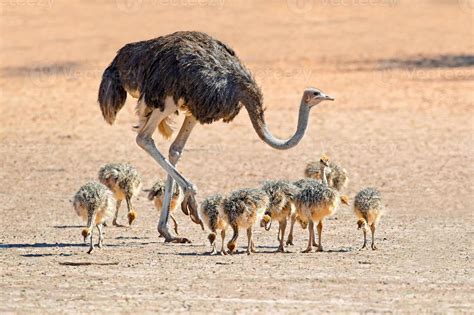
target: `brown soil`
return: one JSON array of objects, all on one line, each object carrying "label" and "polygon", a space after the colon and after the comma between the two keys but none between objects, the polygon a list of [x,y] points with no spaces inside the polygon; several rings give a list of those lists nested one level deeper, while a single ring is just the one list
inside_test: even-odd
[{"label": "brown soil", "polygon": [[[473,128],[474,54],[472,1],[292,1],[205,1],[44,1],[3,1],[0,5],[1,112],[0,117],[0,212],[2,228],[0,235],[0,312],[31,313],[116,312],[217,312],[228,313],[401,312],[472,313],[474,301],[473,260]],[[165,34],[178,30],[202,30],[230,44],[255,75],[265,95],[268,122],[273,132],[283,137],[294,132],[300,95],[304,87],[314,85],[338,99],[334,103],[322,104],[313,110],[309,130],[299,146],[287,152],[275,151],[258,140],[244,109],[232,124],[217,123],[195,128],[180,164],[181,171],[199,187],[199,200],[210,194],[259,185],[262,180],[273,178],[301,179],[305,164],[324,152],[347,169],[350,175],[349,196],[366,186],[379,187],[385,198],[387,211],[376,234],[379,251],[359,251],[363,234],[356,229],[356,220],[350,208],[344,207],[324,225],[324,253],[303,254],[308,232],[296,228],[296,242],[288,254],[276,254],[276,224],[269,233],[255,227],[259,254],[227,257],[203,255],[209,248],[205,232],[179,212],[180,232],[194,241],[189,245],[165,245],[156,232],[158,214],[143,192],[136,202],[139,217],[131,228],[106,228],[106,247],[88,256],[80,235],[83,224],[73,211],[70,200],[79,186],[95,177],[100,166],[109,161],[130,161],[142,172],[145,189],[165,173],[136,145],[131,126],[135,121],[131,97],[113,128],[104,123],[96,100],[101,74],[121,45]],[[169,142],[158,138],[159,147],[166,153]],[[239,237],[240,251],[245,250],[245,237]],[[121,210],[121,222],[126,223],[126,210]]]}]

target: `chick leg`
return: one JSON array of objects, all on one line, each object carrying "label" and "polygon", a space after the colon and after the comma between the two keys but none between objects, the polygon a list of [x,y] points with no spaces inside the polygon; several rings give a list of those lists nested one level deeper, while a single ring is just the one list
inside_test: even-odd
[{"label": "chick leg", "polygon": [[293,242],[293,231],[294,225],[296,221],[296,214],[292,214],[291,216],[290,229],[287,239],[286,245],[294,245]]},{"label": "chick leg", "polygon": [[229,242],[228,241],[227,247],[229,250],[228,254],[233,254],[235,251],[236,245],[236,241],[238,237],[239,233],[239,230],[237,225],[233,225],[232,227],[233,231],[233,236]]},{"label": "chick leg", "polygon": [[376,250],[378,248],[375,245],[375,240],[374,236],[376,227],[375,228],[375,223],[372,223],[370,227],[371,228],[372,238],[372,242],[371,246],[372,250]]},{"label": "chick leg", "polygon": [[114,214],[114,218],[113,219],[112,224],[117,227],[123,227],[123,225],[118,224],[117,220],[118,216],[119,209],[121,205],[122,200],[117,200],[116,203],[116,210]]},{"label": "chick leg", "polygon": [[303,252],[303,253],[307,253],[311,252],[312,248],[313,241],[314,237],[314,224],[312,220],[309,220],[308,230],[309,232],[308,246],[307,247]]},{"label": "chick leg", "polygon": [[91,229],[90,240],[90,245],[89,249],[87,253],[90,254],[92,253],[90,252],[92,252],[94,248],[93,237],[93,229]]},{"label": "chick leg", "polygon": [[224,248],[224,244],[226,233],[225,229],[222,229],[221,232],[221,249],[220,254],[223,255],[227,255],[227,253]]},{"label": "chick leg", "polygon": [[287,224],[287,219],[285,218],[284,220],[279,223],[279,227],[281,230],[281,234],[282,236],[280,241],[279,248],[278,247],[277,252],[285,252],[284,243],[284,237]]},{"label": "chick leg", "polygon": [[[317,250],[318,252],[322,252],[323,251],[322,242],[322,232],[323,224],[320,220],[317,226],[318,236],[318,246]],[[314,236],[314,232],[313,230],[313,234]]]},{"label": "chick leg", "polygon": [[247,255],[250,255],[252,252],[253,243],[252,240],[252,227],[249,227],[247,230],[247,243],[248,241],[247,248]]},{"label": "chick leg", "polygon": [[[316,243],[315,237],[313,237],[313,246],[315,247],[319,247],[319,245],[320,244]],[[319,236],[319,231],[318,234]],[[319,224],[318,225],[319,227]]]},{"label": "chick leg", "polygon": [[367,247],[367,231],[364,227],[363,232],[364,238],[364,242],[362,247],[361,250],[364,249],[368,248]]},{"label": "chick leg", "polygon": [[[95,223],[96,217],[96,213],[92,212],[93,213],[89,212],[88,217],[87,227],[87,231],[90,231],[90,247],[88,252],[86,253],[90,254],[94,248],[93,237],[93,226]],[[84,240],[85,242],[88,236],[85,235],[84,238]]]},{"label": "chick leg", "polygon": [[103,238],[104,240],[103,231],[103,224],[99,224],[98,226],[97,224],[97,228],[99,233],[99,240],[98,247],[101,248],[103,247]]}]

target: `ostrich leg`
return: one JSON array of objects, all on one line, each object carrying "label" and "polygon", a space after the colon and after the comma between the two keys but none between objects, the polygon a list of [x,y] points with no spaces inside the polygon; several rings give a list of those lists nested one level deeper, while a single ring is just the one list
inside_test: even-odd
[{"label": "ostrich leg", "polygon": [[[187,238],[173,237],[169,231],[168,225],[170,204],[172,198],[174,181],[172,176],[168,175],[165,187],[165,192],[162,211],[160,217],[157,229],[158,229],[159,233],[165,237],[165,242],[172,242],[181,243],[190,242]],[[197,121],[193,116],[186,116],[182,126],[176,138],[170,147],[169,152],[169,160],[171,165],[175,166],[181,157],[185,144],[189,137]],[[195,212],[191,211],[191,218],[196,217],[198,211]],[[195,205],[191,205],[191,209],[195,208],[197,210],[197,206]],[[188,200],[188,202],[195,202],[193,197],[192,200]],[[196,223],[195,219],[192,220]],[[199,217],[197,218],[200,222]],[[182,202],[186,202],[186,200]]]},{"label": "ostrich leg", "polygon": [[187,200],[191,199],[194,200],[194,196],[196,192],[194,185],[178,172],[174,165],[163,156],[157,149],[152,136],[160,122],[177,110],[176,104],[166,101],[164,110],[162,112],[158,109],[153,110],[150,114],[145,117],[140,118],[146,121],[143,127],[138,132],[136,139],[137,144],[151,156],[173,179],[177,181],[178,185],[182,188]]},{"label": "ostrich leg", "polygon": [[[168,174],[168,178],[174,179],[182,188],[185,195],[183,206],[185,208],[189,207],[194,218],[195,223],[202,224],[199,218],[197,206],[194,196],[196,192],[195,186],[177,171],[173,164],[168,161],[157,149],[153,140],[152,135],[161,121],[173,113],[177,109],[175,105],[171,106],[168,102],[165,107],[164,111],[157,110],[153,110],[149,116],[145,118],[147,122],[138,133],[136,140],[137,144],[151,156]],[[172,191],[172,188],[169,184],[173,181],[167,180],[165,191],[165,199],[163,205],[163,210],[160,216],[158,231],[164,236],[166,241],[184,241],[181,239],[177,239],[171,236],[167,226],[169,215],[169,209]],[[175,141],[171,146],[170,151],[174,151],[173,155],[176,163],[187,139],[196,122],[194,117],[187,117]]]}]

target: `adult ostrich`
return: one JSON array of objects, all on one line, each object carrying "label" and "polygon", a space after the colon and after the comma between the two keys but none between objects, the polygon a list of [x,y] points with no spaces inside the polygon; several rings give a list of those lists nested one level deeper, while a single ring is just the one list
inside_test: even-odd
[{"label": "adult ostrich", "polygon": [[[138,133],[135,141],[168,173],[162,210],[158,226],[159,233],[164,236],[167,242],[187,242],[187,239],[175,237],[169,232],[168,225],[170,201],[173,193],[173,181],[177,182],[184,192],[183,211],[190,214],[192,220],[202,226],[195,199],[196,187],[176,170],[176,166],[192,130],[197,123],[207,124],[220,120],[230,122],[239,112],[242,106],[246,108],[255,131],[264,142],[276,149],[288,149],[294,146],[302,139],[307,126],[310,109],[322,101],[334,99],[311,87],[304,91],[299,110],[298,126],[295,134],[287,140],[276,139],[269,131],[265,122],[262,95],[250,72],[244,66],[230,47],[202,32],[182,31],[153,39],[129,44],[120,49],[112,62],[104,72],[99,90],[98,100],[103,116],[109,124],[113,123],[119,110],[123,107],[128,92],[133,98],[138,98],[137,111],[139,122],[135,128]],[[169,148],[169,161],[157,150],[152,135],[157,128],[162,135],[167,138],[171,137],[172,131],[169,124],[170,116],[180,111],[186,112],[184,122],[176,138]]]}]

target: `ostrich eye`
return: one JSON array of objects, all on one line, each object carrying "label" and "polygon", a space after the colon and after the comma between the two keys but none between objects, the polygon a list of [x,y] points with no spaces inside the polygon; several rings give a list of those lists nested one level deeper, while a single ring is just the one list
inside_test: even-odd
[{"label": "ostrich eye", "polygon": [[318,92],[314,92],[313,95],[316,96],[320,95],[320,93]]}]

